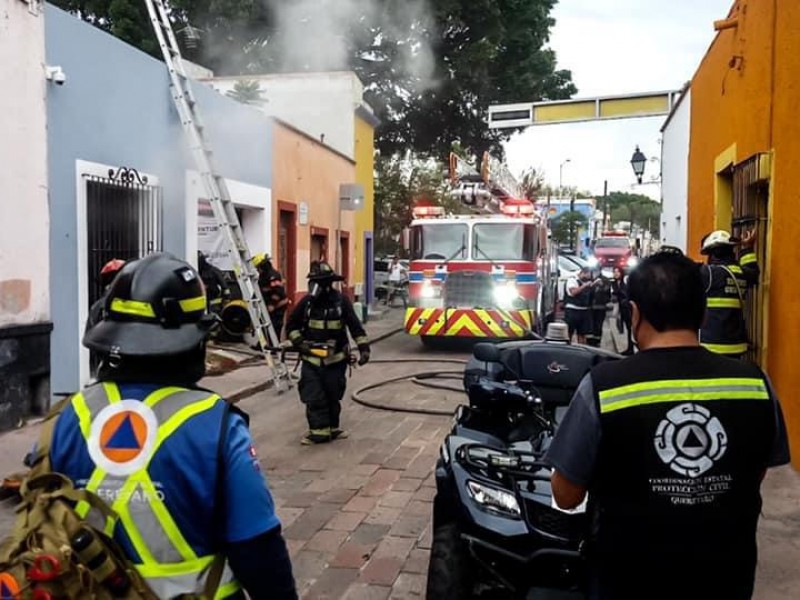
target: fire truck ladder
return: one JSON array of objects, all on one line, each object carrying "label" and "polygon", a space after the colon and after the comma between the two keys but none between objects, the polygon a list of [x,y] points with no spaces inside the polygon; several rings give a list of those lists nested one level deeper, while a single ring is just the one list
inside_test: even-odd
[{"label": "fire truck ladder", "polygon": [[280,393],[292,387],[292,378],[284,362],[275,358],[272,353],[279,344],[278,334],[274,329],[258,284],[258,273],[252,262],[252,258],[224,178],[216,170],[213,163],[213,152],[203,134],[204,128],[196,109],[197,103],[184,68],[180,50],[163,0],[145,0],[150,17],[169,73],[172,96],[188,141],[190,150],[203,182],[218,225],[223,232],[228,245],[228,253],[260,347],[272,375],[275,388]]}]

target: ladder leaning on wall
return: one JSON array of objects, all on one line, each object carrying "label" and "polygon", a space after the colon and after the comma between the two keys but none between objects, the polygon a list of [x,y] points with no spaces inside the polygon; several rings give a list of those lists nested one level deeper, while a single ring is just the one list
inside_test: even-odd
[{"label": "ladder leaning on wall", "polygon": [[200,174],[217,223],[228,244],[228,251],[236,278],[242,292],[259,346],[272,373],[275,389],[281,393],[292,386],[292,378],[284,362],[276,359],[271,350],[279,346],[279,334],[274,329],[258,283],[258,272],[252,263],[252,257],[248,247],[225,180],[214,167],[211,148],[204,136],[204,129],[196,108],[197,104],[184,68],[180,50],[163,0],[144,0],[169,73],[172,96],[194,160]]}]

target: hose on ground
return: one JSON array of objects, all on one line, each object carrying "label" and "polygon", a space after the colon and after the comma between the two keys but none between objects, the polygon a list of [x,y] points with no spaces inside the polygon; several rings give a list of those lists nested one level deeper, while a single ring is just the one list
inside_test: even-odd
[{"label": "hose on ground", "polygon": [[[355,403],[369,408],[386,411],[426,415],[445,416],[452,416],[453,410],[418,408],[386,405],[378,402],[364,399],[363,394],[369,391],[377,389],[391,384],[409,380],[416,384],[455,392],[463,391],[450,386],[438,385],[427,380],[440,378],[447,380],[459,379],[463,375],[463,371],[449,370],[451,371],[424,371],[407,374],[364,386],[352,392],[351,398]],[[401,359],[382,359],[372,361],[368,364],[428,363],[432,362],[430,358],[403,358]],[[459,359],[440,359],[435,362],[465,365],[467,361]]]}]

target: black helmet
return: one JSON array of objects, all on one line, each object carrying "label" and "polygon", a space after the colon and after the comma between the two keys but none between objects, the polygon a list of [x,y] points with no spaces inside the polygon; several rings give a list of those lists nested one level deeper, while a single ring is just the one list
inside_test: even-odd
[{"label": "black helmet", "polygon": [[86,333],[82,344],[93,350],[125,356],[163,356],[180,354],[192,350],[204,341],[216,319],[206,313],[206,300],[205,289],[197,273],[189,264],[167,253],[157,253],[126,264],[116,277],[106,296],[103,319]]},{"label": "black helmet", "polygon": [[329,282],[342,281],[345,279],[336,273],[326,261],[311,261],[310,270],[307,277],[309,281],[315,281],[320,282],[325,281]]}]

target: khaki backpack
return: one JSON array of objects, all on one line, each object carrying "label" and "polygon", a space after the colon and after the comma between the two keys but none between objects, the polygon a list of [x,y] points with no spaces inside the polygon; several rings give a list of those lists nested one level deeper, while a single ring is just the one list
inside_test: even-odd
[{"label": "khaki backpack", "polygon": [[[154,600],[158,598],[114,540],[79,516],[74,507],[80,502],[85,502],[108,522],[115,522],[119,517],[98,496],[85,490],[76,489],[71,481],[61,474],[52,472],[49,458],[53,432],[57,418],[70,400],[66,399],[55,406],[43,423],[38,445],[32,460],[32,468],[20,488],[21,502],[16,509],[17,516],[12,532],[0,545],[0,598],[13,598],[17,600],[109,600],[115,598],[126,600]],[[221,580],[224,561],[218,560],[211,565],[203,595],[183,595],[184,599],[213,598]]]}]

